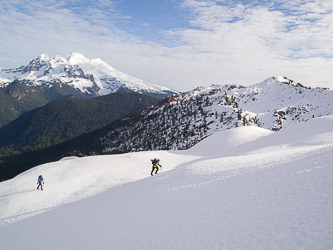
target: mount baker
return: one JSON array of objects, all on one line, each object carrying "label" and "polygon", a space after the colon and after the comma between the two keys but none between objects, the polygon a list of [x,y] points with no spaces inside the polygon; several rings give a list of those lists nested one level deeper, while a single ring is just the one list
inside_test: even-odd
[{"label": "mount baker", "polygon": [[64,58],[58,55],[51,59],[48,55],[43,54],[32,60],[28,65],[13,69],[0,69],[0,87],[5,87],[15,80],[23,81],[27,86],[32,87],[51,88],[58,84],[62,87],[64,84],[84,93],[88,98],[98,96],[104,95],[116,92],[136,92],[153,96],[159,98],[161,98],[175,94],[178,94],[178,92],[156,84],[146,82],[143,80],[127,75],[115,69],[100,59],[89,59],[78,53],[72,53]]}]

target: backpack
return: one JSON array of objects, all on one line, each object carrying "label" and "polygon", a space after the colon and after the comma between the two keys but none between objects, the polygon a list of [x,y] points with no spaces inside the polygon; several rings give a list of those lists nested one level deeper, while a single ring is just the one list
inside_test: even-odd
[{"label": "backpack", "polygon": [[152,162],[153,165],[155,166],[158,162],[159,161],[155,158]]}]

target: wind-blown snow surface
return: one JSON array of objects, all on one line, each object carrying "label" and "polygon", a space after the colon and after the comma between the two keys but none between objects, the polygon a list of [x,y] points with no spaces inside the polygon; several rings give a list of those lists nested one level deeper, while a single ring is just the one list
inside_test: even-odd
[{"label": "wind-blown snow surface", "polygon": [[[0,239],[2,249],[34,249],[39,246],[48,249],[333,249],[333,173],[332,169],[333,155],[333,116],[327,116],[294,125],[275,133],[258,127],[241,127],[214,134],[187,151],[162,151],[134,153],[119,155],[70,158],[36,167],[11,180],[0,183],[0,214],[1,218]],[[150,160],[154,157],[159,157],[164,170],[156,176],[150,177]],[[36,182],[39,174],[43,174],[45,181],[45,191],[36,190]]]}]

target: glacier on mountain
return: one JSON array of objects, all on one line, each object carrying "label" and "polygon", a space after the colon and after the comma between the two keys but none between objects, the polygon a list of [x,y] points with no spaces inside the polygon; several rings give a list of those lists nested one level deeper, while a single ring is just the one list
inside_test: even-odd
[{"label": "glacier on mountain", "polygon": [[89,59],[78,53],[74,52],[64,58],[58,55],[51,59],[48,55],[43,54],[34,59],[26,66],[22,66],[15,69],[0,69],[0,87],[6,87],[12,81],[16,79],[24,81],[31,86],[37,86],[44,85],[48,87],[52,87],[54,82],[66,84],[83,92],[98,96],[116,92],[123,87],[132,91],[141,93],[162,94],[167,95],[178,94],[178,92],[156,84],[150,83],[145,81],[125,74],[115,69],[100,59]]}]

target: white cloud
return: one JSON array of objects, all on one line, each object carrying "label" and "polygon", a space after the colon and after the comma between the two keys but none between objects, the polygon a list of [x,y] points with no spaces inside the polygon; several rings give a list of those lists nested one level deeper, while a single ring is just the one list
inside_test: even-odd
[{"label": "white cloud", "polygon": [[149,41],[124,31],[121,27],[129,25],[128,21],[130,17],[122,14],[115,1],[95,0],[86,5],[88,1],[27,1],[14,0],[9,2],[0,3],[0,31],[2,35],[0,42],[1,58],[13,58],[9,60],[0,60],[0,67],[14,67],[21,66],[13,62],[20,59],[23,65],[41,53],[46,53],[52,57],[58,54],[64,56],[74,51],[91,58],[101,58],[113,67],[126,73],[162,85],[196,87],[202,85],[234,83],[246,85],[253,84],[275,75],[285,75],[302,84],[315,86],[316,81],[333,88],[333,47],[333,4],[329,1],[310,1],[298,0],[294,1],[254,2],[248,5],[221,1],[208,1],[184,0],[180,6],[188,11],[189,27],[162,31],[159,40]]},{"label": "white cloud", "polygon": [[[182,44],[188,44],[189,52],[197,56],[197,61],[205,62],[211,68],[216,68],[213,72],[218,73],[217,68],[221,68],[216,78],[227,79],[234,79],[237,83],[243,79],[259,79],[260,75],[271,74],[275,75],[280,73],[288,76],[295,75],[297,81],[303,81],[308,85],[316,79],[320,78],[332,81],[332,58],[333,54],[332,45],[333,34],[332,29],[333,20],[332,15],[332,5],[325,4],[321,1],[315,2],[302,1],[292,5],[289,0],[286,4],[281,2],[279,6],[267,5],[216,5],[213,0],[207,2],[192,0],[185,0],[184,5],[192,9],[195,18],[190,23],[200,29],[174,30],[176,38],[182,37]],[[211,52],[206,54],[200,54],[201,50]]]}]

